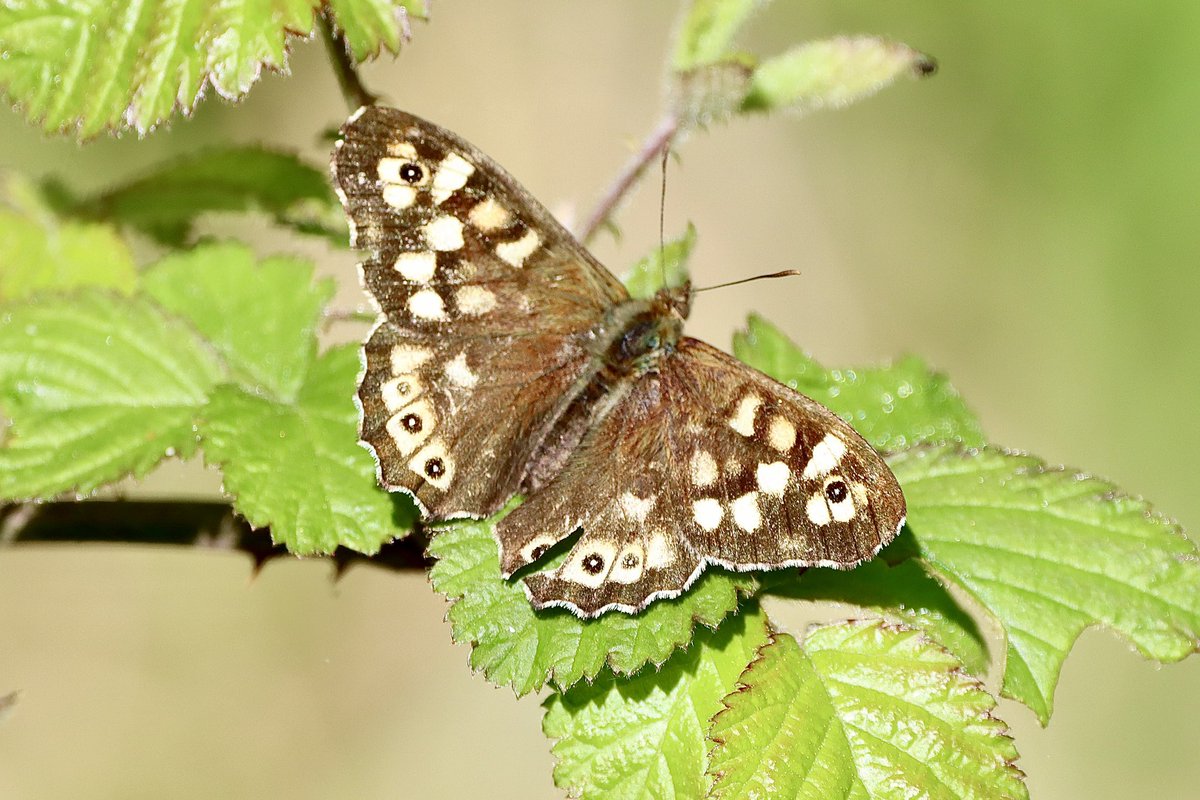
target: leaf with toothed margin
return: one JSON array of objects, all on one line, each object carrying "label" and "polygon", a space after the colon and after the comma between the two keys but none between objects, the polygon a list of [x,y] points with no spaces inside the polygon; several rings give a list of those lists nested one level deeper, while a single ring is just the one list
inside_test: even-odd
[{"label": "leaf with toothed margin", "polygon": [[1090,625],[1103,625],[1126,637],[1143,656],[1164,662],[1178,661],[1195,652],[1200,638],[1200,552],[1176,524],[1154,512],[1145,501],[1124,496],[1108,482],[1046,466],[1036,458],[993,450],[963,451],[953,447],[928,447],[897,454],[888,460],[908,499],[909,525],[918,554],[939,574],[962,587],[1002,624],[1008,642],[1002,693],[1029,706],[1044,725],[1051,715],[1054,690],[1063,661],[1079,634]]},{"label": "leaf with toothed margin", "polygon": [[990,662],[985,640],[976,623],[939,581],[925,572],[916,561],[906,560],[893,566],[886,563],[886,551],[879,558],[847,571],[827,569],[807,569],[797,576],[795,571],[775,573],[763,578],[764,592],[776,596],[816,602],[835,602],[857,606],[922,631],[961,660],[970,673],[982,676]]},{"label": "leaf with toothed margin", "polygon": [[[148,0],[144,2],[78,2],[74,0],[11,0],[0,4],[0,89],[35,123],[52,132],[69,130],[86,139],[108,129],[131,127],[144,135],[178,109],[189,113],[209,85],[223,98],[236,99],[247,92],[265,68],[286,71],[289,40],[294,36],[307,36],[313,30],[315,15],[326,3],[314,0]],[[384,48],[396,53],[403,37],[407,18],[426,16],[423,0],[328,0],[335,27],[343,31],[352,56],[362,60]]]},{"label": "leaf with toothed margin", "polygon": [[689,645],[697,624],[713,628],[737,607],[740,597],[752,593],[758,583],[753,576],[710,569],[681,597],[659,601],[635,616],[613,611],[593,620],[581,620],[564,609],[533,610],[520,580],[502,580],[494,526],[499,516],[487,520],[451,524],[438,529],[429,547],[429,554],[438,560],[430,572],[434,587],[453,601],[449,616],[455,641],[472,645],[471,665],[498,685],[511,685],[519,696],[539,689],[548,682],[565,688],[584,678],[592,679],[606,666],[620,675],[634,672],[649,664],[663,663],[677,648]]},{"label": "leaf with toothed margin", "polygon": [[593,684],[582,684],[547,699],[543,730],[555,742],[552,749],[557,761],[554,770],[554,784],[585,800],[635,799],[645,797],[700,798],[705,792],[706,736],[710,718],[721,708],[721,699],[736,686],[737,680],[767,637],[766,618],[756,604],[749,603],[738,616],[727,620],[718,631],[699,631],[688,651],[677,653],[659,670],[646,670],[628,680],[605,674]]},{"label": "leaf with toothed margin", "polygon": [[733,351],[739,359],[821,403],[850,422],[863,437],[876,448],[887,451],[904,449],[920,443],[953,441],[969,446],[982,446],[985,442],[977,420],[945,377],[931,370],[918,358],[908,357],[894,365],[876,368],[833,370],[824,368],[792,343],[777,327],[756,315],[750,315],[746,330],[735,333]]},{"label": "leaf with toothed margin", "polygon": [[190,251],[170,255],[147,270],[142,279],[143,289],[165,308],[190,322],[212,345],[228,366],[231,378],[254,393],[266,394],[270,399],[292,402],[307,376],[317,350],[316,331],[324,308],[335,292],[332,280],[314,281],[312,262],[290,257],[270,257],[257,263],[252,249],[239,243],[204,244]]},{"label": "leaf with toothed margin", "polygon": [[169,317],[145,297],[127,298],[94,288],[62,296],[47,295],[0,310],[0,406],[13,422],[0,448],[0,499],[47,498],[66,491],[86,492],[127,475],[142,476],[167,455],[190,456],[196,449],[195,421],[221,371],[215,358],[187,325]]},{"label": "leaf with toothed margin", "polygon": [[234,498],[235,509],[255,527],[270,527],[273,539],[297,554],[329,554],[340,546],[370,555],[383,544],[408,533],[417,514],[411,503],[396,502],[376,485],[375,465],[370,455],[357,444],[357,411],[352,399],[360,365],[357,346],[341,346],[325,352],[309,366],[294,400],[269,399],[228,383],[217,388],[203,414],[202,434],[206,460],[222,467],[225,488]]},{"label": "leaf with toothed margin", "polygon": [[739,680],[739,687],[724,700],[725,709],[714,717],[709,735],[712,746],[708,775],[713,780],[712,800],[772,797],[872,800],[876,798],[921,797],[942,800],[1021,800],[1029,796],[1020,771],[1013,764],[1018,754],[1003,722],[993,716],[995,701],[978,682],[961,672],[958,661],[915,631],[873,620],[828,625],[811,630],[802,646],[786,634],[774,635]]}]

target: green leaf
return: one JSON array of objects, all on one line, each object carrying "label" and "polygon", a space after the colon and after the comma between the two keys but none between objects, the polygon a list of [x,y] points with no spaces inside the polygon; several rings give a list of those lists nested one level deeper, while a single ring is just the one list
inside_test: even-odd
[{"label": "green leaf", "polygon": [[650,298],[662,287],[676,288],[684,285],[689,279],[687,264],[696,242],[696,229],[690,222],[683,236],[667,243],[636,263],[622,279],[626,287],[633,298]]},{"label": "green leaf", "polygon": [[122,297],[98,290],[84,290],[71,297],[45,297],[0,312],[0,403],[13,421],[0,455],[0,497],[11,499],[52,496],[65,491],[86,492],[128,474],[141,476],[166,455],[188,456],[196,449],[195,419],[219,373],[219,366],[188,326],[168,317],[146,299]]},{"label": "green leaf", "polygon": [[[12,0],[0,6],[0,88],[23,109],[28,119],[51,131],[75,130],[82,139],[125,124],[143,135],[176,110],[191,111],[208,83],[222,98],[235,99],[247,92],[265,68],[286,72],[289,36],[311,34],[318,0],[147,0],[143,2],[76,2],[72,0]],[[335,0],[335,23],[346,32],[353,53],[363,55],[398,46],[403,25],[398,5],[388,0]]]},{"label": "green leaf", "polygon": [[971,446],[982,446],[985,442],[977,421],[945,377],[932,371],[917,357],[906,357],[895,365],[879,368],[827,370],[798,348],[776,326],[753,314],[748,321],[746,331],[735,334],[733,350],[740,360],[822,403],[849,421],[863,437],[876,448],[890,451],[899,450],[922,443],[952,441]]},{"label": "green leaf", "polygon": [[142,280],[145,291],[167,309],[191,322],[213,345],[229,367],[232,377],[253,392],[266,392],[274,399],[286,402],[294,400],[304,381],[317,350],[315,334],[324,305],[331,299],[336,288],[330,279],[313,284],[313,267],[309,261],[284,257],[269,258],[256,265],[253,251],[242,244],[205,245],[194,250],[167,257],[147,271]]},{"label": "green leaf", "polygon": [[1165,663],[1180,660],[1196,651],[1200,626],[1200,554],[1176,524],[1153,512],[1146,502],[1124,496],[1108,482],[1046,466],[1036,458],[989,450],[964,452],[950,447],[919,449],[894,456],[890,461],[908,500],[908,523],[923,556],[934,569],[965,589],[1001,622],[1008,638],[1003,693],[1028,705],[1045,725],[1051,715],[1053,693],[1063,661],[1078,635],[1089,625],[1105,625],[1128,639],[1145,656]]},{"label": "green leaf", "polygon": [[742,108],[747,111],[785,109],[804,112],[826,107],[841,107],[876,93],[902,76],[925,77],[936,71],[936,62],[930,57],[905,45],[874,37],[837,37],[832,39],[805,43],[760,64],[754,72]]},{"label": "green leaf", "polygon": [[548,680],[565,689],[583,678],[592,679],[606,666],[616,673],[629,674],[648,664],[660,664],[691,641],[696,623],[714,628],[737,607],[739,596],[750,594],[757,585],[753,576],[710,569],[681,597],[656,602],[636,617],[613,611],[595,620],[583,621],[562,609],[533,610],[519,580],[506,581],[501,578],[498,551],[493,532],[496,519],[454,524],[438,530],[429,547],[429,554],[438,560],[429,574],[434,587],[455,602],[448,613],[455,641],[472,645],[471,665],[497,684],[511,685],[519,695],[540,689]]},{"label": "green leaf", "polygon": [[788,634],[774,636],[751,665],[712,723],[709,774],[715,782],[711,797],[723,800],[763,797],[853,799],[919,797],[935,800],[1028,798],[1021,772],[1012,765],[1018,755],[1003,723],[992,715],[996,704],[978,682],[961,672],[957,660],[916,632],[871,620],[826,626],[811,630],[802,647]]},{"label": "green leaf", "polygon": [[762,5],[762,0],[693,0],[680,28],[672,61],[672,69],[677,72],[682,72],[729,59],[732,41],[754,10]]},{"label": "green leaf", "polygon": [[297,554],[331,553],[338,545],[371,555],[383,544],[410,531],[415,512],[412,506],[395,506],[388,494],[377,487],[373,457],[357,444],[357,413],[353,399],[360,364],[357,344],[330,349],[312,364],[294,402],[273,401],[232,385],[218,387],[204,413],[202,432],[206,459],[223,467],[225,490],[234,496],[236,509],[255,527],[270,526],[273,539]]},{"label": "green leaf", "polygon": [[337,28],[342,32],[353,58],[360,62],[375,56],[383,49],[398,54],[402,40],[407,38],[407,20],[412,19],[428,19],[428,0],[328,0],[328,5],[333,13]]},{"label": "green leaf", "polygon": [[169,161],[139,179],[88,198],[69,200],[61,211],[86,218],[106,220],[140,230],[164,245],[181,247],[190,237],[196,217],[209,212],[241,212],[258,211],[271,215],[276,222],[304,233],[323,235],[342,246],[349,238],[341,207],[329,185],[327,175],[291,154],[254,147],[234,147],[207,151]]},{"label": "green leaf", "polygon": [[972,674],[982,675],[990,663],[985,641],[977,625],[940,582],[930,576],[914,561],[905,561],[890,567],[882,557],[848,571],[825,569],[806,569],[797,580],[792,572],[772,573],[773,581],[765,586],[765,591],[777,596],[816,602],[833,602],[854,605],[922,631],[957,657]]},{"label": "green leaf", "polygon": [[557,740],[552,749],[558,761],[554,770],[554,782],[572,796],[593,800],[637,799],[647,797],[701,798],[707,785],[704,773],[708,744],[704,741],[709,719],[721,708],[721,698],[734,688],[738,678],[767,636],[766,619],[753,604],[740,615],[727,621],[717,632],[701,632],[687,651],[675,655],[660,671],[647,670],[626,681],[607,675],[592,684],[583,684],[547,700],[543,728],[546,735]]},{"label": "green leaf", "polygon": [[17,178],[8,180],[7,192],[11,201],[7,207],[0,206],[0,301],[23,298],[40,291],[59,291],[85,286],[107,287],[123,293],[131,292],[136,282],[136,270],[130,250],[115,231],[106,225],[61,221],[47,208],[34,187]]}]

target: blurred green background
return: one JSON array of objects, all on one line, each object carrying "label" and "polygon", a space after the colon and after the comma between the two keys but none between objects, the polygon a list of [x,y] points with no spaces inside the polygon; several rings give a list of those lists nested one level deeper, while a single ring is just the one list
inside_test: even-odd
[{"label": "blurred green background", "polygon": [[[1200,320],[1200,4],[1063,3],[779,2],[757,16],[744,41],[746,49],[770,54],[802,39],[861,32],[889,35],[937,56],[942,71],[930,81],[901,84],[847,111],[737,122],[691,138],[670,172],[666,209],[668,236],[693,220],[701,233],[692,268],[700,285],[793,267],[804,277],[700,295],[689,331],[723,346],[749,310],[761,310],[828,365],[850,365],[918,352],[950,375],[996,442],[1105,476],[1186,523],[1200,520],[1194,460],[1199,449]],[[0,554],[0,692],[22,689],[21,703],[0,726],[0,798],[417,797],[554,798],[537,700],[517,701],[468,673],[465,649],[450,646],[443,601],[419,578],[357,568],[335,585],[320,562],[275,563],[253,580],[244,558],[129,548],[22,548]],[[526,1],[439,4],[400,59],[367,66],[366,80],[394,103],[454,129],[494,156],[558,213],[584,212],[655,119],[675,3]],[[1107,634],[1089,631],[1066,664],[1050,729],[1040,730],[1025,708],[1003,702],[999,714],[1013,726],[1035,798],[1196,798],[1200,774],[1200,661],[1158,669]],[[209,97],[196,112],[139,142],[132,136],[85,145],[45,139],[9,110],[0,114],[0,166],[90,189],[209,143],[267,141],[325,161],[318,134],[347,114],[319,42],[295,42],[291,77],[270,74],[237,106]],[[206,230],[309,254],[341,282],[340,307],[361,304],[351,253],[265,231],[261,220],[213,219]],[[656,178],[623,210],[621,241],[605,238],[596,251],[617,272],[656,245],[659,203]],[[220,478],[194,465],[171,465],[134,490],[161,495],[213,493]]]}]

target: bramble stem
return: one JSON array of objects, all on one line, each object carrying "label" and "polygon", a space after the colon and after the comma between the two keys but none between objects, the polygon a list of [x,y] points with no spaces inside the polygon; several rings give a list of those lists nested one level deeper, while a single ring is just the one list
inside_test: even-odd
[{"label": "bramble stem", "polygon": [[578,233],[578,237],[585,245],[590,243],[599,230],[607,223],[617,208],[654,160],[668,148],[679,131],[679,119],[672,114],[665,117],[655,128],[643,143],[641,147],[627,163],[598,203]]},{"label": "bramble stem", "polygon": [[368,90],[363,83],[343,37],[334,31],[328,12],[322,12],[319,17],[319,25],[342,93],[352,112],[360,107],[375,104],[380,97]]},{"label": "bramble stem", "polygon": [[[289,554],[284,547],[272,543],[269,529],[254,529],[226,503],[201,501],[152,501],[114,500],[77,502],[17,503],[0,506],[0,544],[5,546],[62,542],[81,544],[113,543],[169,545],[238,552],[250,555],[256,570],[269,561]],[[328,557],[339,575],[354,564],[363,563],[394,570],[426,569],[431,563],[424,555],[425,536],[418,529],[405,538],[384,545],[376,555],[370,557],[341,548]]]}]

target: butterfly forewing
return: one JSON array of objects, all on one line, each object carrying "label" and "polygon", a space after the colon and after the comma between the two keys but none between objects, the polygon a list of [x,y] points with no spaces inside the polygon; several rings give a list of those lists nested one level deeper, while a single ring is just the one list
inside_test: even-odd
[{"label": "butterfly forewing", "polygon": [[562,605],[590,617],[611,608],[638,610],[655,598],[680,594],[711,563],[738,570],[818,565],[849,568],[871,557],[898,533],[906,510],[897,481],[881,458],[848,424],[823,407],[695,339],[683,339],[656,371],[643,377],[619,406],[592,432],[558,478],[506,518],[499,526],[503,570],[510,574],[582,525],[583,534],[557,571],[530,576],[528,584],[535,606]]},{"label": "butterfly forewing", "polygon": [[333,161],[334,177],[353,229],[354,244],[367,252],[361,267],[365,285],[383,314],[364,347],[366,369],[358,393],[363,412],[361,436],[377,455],[383,485],[413,493],[432,517],[482,516],[496,511],[516,491],[539,432],[553,419],[557,405],[590,363],[586,337],[612,305],[628,298],[622,286],[571,237],[552,216],[494,162],[452,133],[398,110],[369,106],[344,125]]}]

